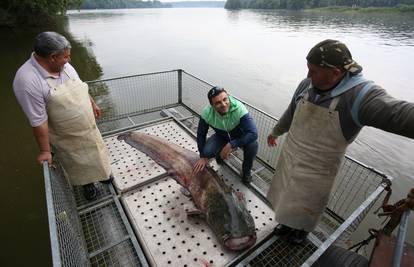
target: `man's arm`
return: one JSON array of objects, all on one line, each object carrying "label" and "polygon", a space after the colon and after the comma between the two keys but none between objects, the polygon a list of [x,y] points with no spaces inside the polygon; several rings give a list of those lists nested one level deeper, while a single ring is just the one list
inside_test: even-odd
[{"label": "man's arm", "polygon": [[289,131],[293,118],[294,113],[296,108],[296,104],[297,102],[308,88],[310,83],[310,78],[305,78],[307,79],[302,80],[296,89],[294,94],[288,107],[285,111],[272,130],[272,131],[268,137],[268,142],[269,144],[269,139],[275,140],[278,136],[280,136]]},{"label": "man's arm", "polygon": [[276,146],[277,144],[277,138],[286,132],[288,132],[290,128],[293,117],[293,116],[295,109],[295,104],[293,99],[292,101],[281,117],[276,124],[267,138],[267,142],[269,146]]},{"label": "man's arm", "polygon": [[412,103],[396,99],[391,96],[383,89],[378,87],[368,91],[364,97],[360,107],[359,106],[358,119],[361,124],[381,129],[385,131],[411,138],[414,138],[414,103]]},{"label": "man's arm", "polygon": [[206,141],[207,134],[208,132],[209,126],[206,121],[202,118],[200,117],[197,130],[197,142],[198,150],[201,158],[206,156],[203,153],[204,148]]},{"label": "man's arm", "polygon": [[268,136],[267,141],[268,145],[273,146],[277,145],[276,139],[280,136],[289,131],[293,118],[294,113],[296,108],[296,104],[299,99],[303,96],[304,92],[308,89],[311,82],[309,78],[305,78],[307,79],[302,80],[295,91],[295,92],[289,105]]},{"label": "man's arm", "polygon": [[93,111],[95,118],[99,118],[102,114],[102,112],[98,105],[95,102],[91,96],[89,94],[89,96],[91,103]]},{"label": "man's arm", "polygon": [[270,135],[275,138],[284,134],[285,133],[289,131],[293,118],[296,106],[295,99],[292,99],[292,100],[288,107],[285,111],[282,116],[272,130],[272,131]]},{"label": "man's arm", "polygon": [[42,124],[36,127],[33,127],[33,133],[39,148],[39,153],[36,159],[38,164],[41,165],[43,161],[47,160],[50,166],[52,163],[51,149],[50,148],[48,132],[48,123],[47,121]]},{"label": "man's arm", "polygon": [[204,119],[200,117],[200,118],[197,131],[197,144],[200,156],[200,159],[194,164],[193,171],[194,173],[198,173],[198,172],[203,170],[207,164],[208,163],[208,159],[203,153],[204,148],[206,141],[207,134],[209,126],[205,121]]},{"label": "man's arm", "polygon": [[256,140],[257,140],[258,136],[257,128],[255,123],[253,119],[249,113],[246,113],[240,120],[239,126],[242,130],[244,134],[240,137],[236,139],[231,140],[230,143],[232,149],[239,147],[241,147]]}]

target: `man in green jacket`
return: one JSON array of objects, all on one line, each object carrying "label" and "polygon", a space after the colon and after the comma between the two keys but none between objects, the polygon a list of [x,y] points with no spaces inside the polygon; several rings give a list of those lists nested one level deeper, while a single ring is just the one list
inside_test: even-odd
[{"label": "man in green jacket", "polygon": [[[207,94],[210,104],[205,107],[202,111],[200,120],[198,125],[197,138],[198,149],[200,154],[200,160],[197,161],[194,167],[195,172],[202,170],[208,162],[209,158],[215,157],[220,165],[224,159],[227,159],[231,151],[239,147],[243,149],[244,154],[244,158],[242,166],[242,181],[247,184],[251,181],[251,170],[253,162],[258,150],[258,146],[257,137],[258,139],[257,129],[254,121],[246,108],[241,102],[227,94],[226,90],[215,85]],[[208,130],[211,125],[215,132],[211,137],[206,140]]]}]

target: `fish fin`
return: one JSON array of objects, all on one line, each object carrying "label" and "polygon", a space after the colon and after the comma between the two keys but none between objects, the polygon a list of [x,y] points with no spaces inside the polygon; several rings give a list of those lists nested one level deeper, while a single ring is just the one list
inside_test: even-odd
[{"label": "fish fin", "polygon": [[191,198],[191,194],[189,190],[187,188],[183,187],[181,187],[180,190],[181,193],[185,196],[189,198]]},{"label": "fish fin", "polygon": [[245,197],[244,193],[240,192],[237,192],[235,193],[237,197],[240,201],[245,201]]},{"label": "fish fin", "polygon": [[187,217],[203,217],[204,215],[201,210],[198,209],[192,206],[191,207],[187,206],[185,206],[185,210],[187,215]]}]

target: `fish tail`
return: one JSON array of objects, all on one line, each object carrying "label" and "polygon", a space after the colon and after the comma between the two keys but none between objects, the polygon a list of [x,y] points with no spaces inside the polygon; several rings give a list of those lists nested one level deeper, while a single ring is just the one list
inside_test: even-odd
[{"label": "fish tail", "polygon": [[126,132],[128,133],[123,133],[118,136],[117,139],[120,140],[124,140],[131,135],[131,132]]}]

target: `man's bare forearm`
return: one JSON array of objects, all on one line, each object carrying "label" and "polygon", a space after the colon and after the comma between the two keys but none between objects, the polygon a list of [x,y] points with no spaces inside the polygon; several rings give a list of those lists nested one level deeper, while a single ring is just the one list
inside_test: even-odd
[{"label": "man's bare forearm", "polygon": [[45,122],[39,126],[35,127],[33,127],[33,133],[37,143],[38,143],[39,149],[42,152],[49,152],[51,151],[49,142],[48,129],[48,123],[47,121]]}]

